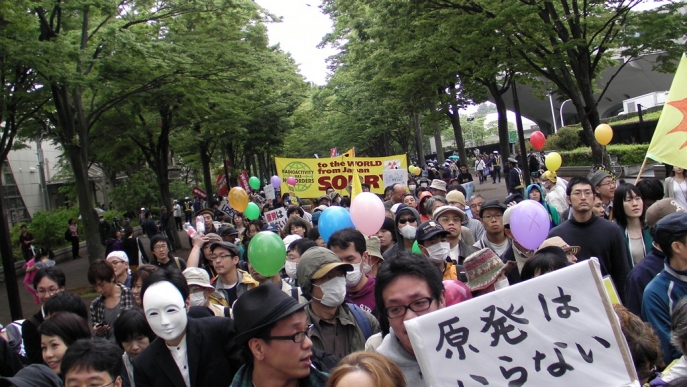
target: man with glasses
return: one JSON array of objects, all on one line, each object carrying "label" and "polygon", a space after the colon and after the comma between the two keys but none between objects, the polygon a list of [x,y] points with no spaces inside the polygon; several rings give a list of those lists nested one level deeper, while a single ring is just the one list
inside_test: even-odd
[{"label": "man with glasses", "polygon": [[184,259],[173,256],[170,250],[170,242],[168,238],[161,234],[159,234],[152,237],[150,241],[150,246],[153,256],[149,263],[153,265],[165,270],[179,270],[180,272],[186,269],[187,265]]},{"label": "man with glasses", "polygon": [[571,207],[571,219],[552,229],[548,234],[548,238],[559,236],[571,246],[580,246],[580,251],[576,256],[579,262],[596,256],[599,260],[601,265],[601,270],[604,275],[609,274],[613,280],[617,291],[622,301],[625,302],[625,283],[630,270],[627,258],[627,249],[623,234],[617,225],[593,215],[592,210],[594,199],[594,185],[587,178],[575,177],[568,183],[566,198]]},{"label": "man with glasses", "polygon": [[249,273],[238,268],[239,258],[239,251],[235,244],[227,242],[215,242],[210,245],[211,254],[210,258],[217,275],[214,285],[217,290],[222,293],[230,306],[242,295],[249,290],[259,285],[257,281],[251,277]]},{"label": "man with glasses", "polygon": [[95,386],[102,387],[120,387],[124,384],[121,375],[121,370],[123,367],[122,350],[115,344],[99,339],[81,339],[70,345],[65,353],[61,363],[61,371],[64,376],[64,385],[70,387],[91,387]]},{"label": "man with glasses", "polygon": [[482,205],[479,212],[479,216],[486,231],[485,236],[472,245],[479,250],[489,248],[494,251],[497,255],[501,256],[507,251],[511,244],[504,231],[503,217],[506,207],[497,200],[491,200]]},{"label": "man with glasses", "polygon": [[612,177],[607,173],[600,169],[589,174],[587,178],[601,198],[604,208],[606,219],[611,219],[613,201],[615,190],[615,183]]},{"label": "man with glasses", "polygon": [[232,382],[230,387],[249,387],[271,385],[310,387],[325,387],[329,375],[317,370],[313,364],[313,343],[310,338],[313,331],[313,325],[309,323],[304,309],[307,304],[300,304],[272,284],[268,283],[246,293],[233,307],[233,313],[237,330],[236,342],[248,356],[248,362],[239,369]]},{"label": "man with glasses", "polygon": [[127,254],[123,251],[113,251],[107,256],[106,260],[111,263],[114,269],[115,273],[115,282],[121,284],[130,289],[131,287],[131,273],[129,269],[129,262]]},{"label": "man with glasses", "polygon": [[426,385],[405,327],[404,322],[413,318],[430,313],[445,306],[444,290],[440,271],[430,262],[419,255],[405,251],[401,251],[387,263],[380,268],[376,281],[375,290],[375,296],[378,307],[382,310],[381,319],[385,319],[388,323],[381,326],[390,327],[393,331],[387,331],[382,343],[377,349],[378,353],[386,357],[400,367],[408,386],[421,387]]},{"label": "man with glasses", "polygon": [[396,244],[383,253],[383,258],[386,260],[396,255],[399,251],[408,250],[410,251],[415,241],[415,236],[417,228],[420,222],[420,215],[416,209],[404,205],[400,205],[397,210],[395,215],[396,237]]},{"label": "man with glasses", "polygon": [[[433,219],[440,224],[443,229],[448,232],[446,240],[449,244],[449,251],[448,255],[455,265],[462,265],[464,258],[477,251],[475,247],[469,246],[461,240],[461,234],[462,224],[467,218],[463,211],[456,207],[450,205],[440,207],[433,212]],[[458,191],[452,191],[451,193]]]}]

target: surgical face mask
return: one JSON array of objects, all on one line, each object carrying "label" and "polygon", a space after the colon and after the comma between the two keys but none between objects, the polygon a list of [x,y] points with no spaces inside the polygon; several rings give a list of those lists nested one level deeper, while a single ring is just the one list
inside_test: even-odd
[{"label": "surgical face mask", "polygon": [[286,260],[284,268],[286,273],[290,278],[295,279],[297,278],[297,267],[298,263]]},{"label": "surgical face mask", "polygon": [[430,246],[426,248],[430,259],[437,262],[446,262],[446,258],[449,254],[450,246],[449,242],[441,242]]},{"label": "surgical face mask", "polygon": [[196,293],[190,294],[190,304],[193,306],[204,306],[206,302],[206,300],[204,292],[200,292]]},{"label": "surgical face mask", "polygon": [[[345,297],[346,291],[346,279],[343,277],[335,277],[325,283],[321,285],[312,285],[318,287],[322,290],[323,296],[319,301],[326,306],[331,307],[337,307],[343,303]],[[318,299],[314,295],[313,298]]]},{"label": "surgical face mask", "polygon": [[349,287],[353,287],[357,285],[360,280],[362,276],[361,267],[361,263],[356,263],[358,264],[352,264],[354,270],[350,272],[347,272],[345,280],[346,280],[346,286]]},{"label": "surgical face mask", "polygon": [[415,185],[409,185],[408,187],[410,191],[416,191],[414,190],[418,187]]},{"label": "surgical face mask", "polygon": [[509,283],[507,278],[502,278],[504,279],[495,282],[494,285],[494,289],[497,290],[502,289],[500,288],[505,288],[509,286]]},{"label": "surgical face mask", "polygon": [[416,230],[418,229],[414,226],[410,225],[407,225],[399,230],[402,236],[406,239],[410,240],[414,240],[416,235]]}]

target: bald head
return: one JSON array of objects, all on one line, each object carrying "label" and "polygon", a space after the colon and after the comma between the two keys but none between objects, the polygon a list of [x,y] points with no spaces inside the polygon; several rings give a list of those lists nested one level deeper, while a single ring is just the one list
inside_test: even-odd
[{"label": "bald head", "polygon": [[393,203],[401,203],[403,202],[403,198],[405,195],[406,191],[405,187],[401,184],[397,183],[393,185],[392,198],[391,198]]}]

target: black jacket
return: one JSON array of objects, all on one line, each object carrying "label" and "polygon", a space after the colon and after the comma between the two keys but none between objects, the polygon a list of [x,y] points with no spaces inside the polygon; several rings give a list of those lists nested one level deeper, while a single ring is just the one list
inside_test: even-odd
[{"label": "black jacket", "polygon": [[[186,331],[187,355],[191,387],[220,386],[229,386],[235,374],[241,366],[239,358],[239,349],[234,340],[236,333],[233,320],[229,318],[215,317],[197,319],[189,318]],[[172,356],[163,339],[157,337],[143,352],[134,359],[134,378],[136,387],[186,387],[182,376]]]}]

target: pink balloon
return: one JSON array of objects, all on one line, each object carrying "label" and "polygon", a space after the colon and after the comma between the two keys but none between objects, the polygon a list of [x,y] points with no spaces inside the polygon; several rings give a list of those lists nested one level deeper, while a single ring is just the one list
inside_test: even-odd
[{"label": "pink balloon", "polygon": [[548,212],[541,203],[533,200],[524,200],[516,205],[513,209],[510,219],[510,228],[516,240],[523,246],[528,249],[537,249],[546,238],[550,228],[550,221]]},{"label": "pink balloon", "polygon": [[295,177],[291,176],[292,177],[288,177],[286,181],[288,185],[295,186],[297,182]]},{"label": "pink balloon", "polygon": [[378,196],[369,192],[364,192],[357,195],[353,200],[351,204],[350,211],[351,220],[358,230],[364,234],[369,235],[374,235],[380,230],[383,224],[385,215],[385,209],[384,204]]}]

